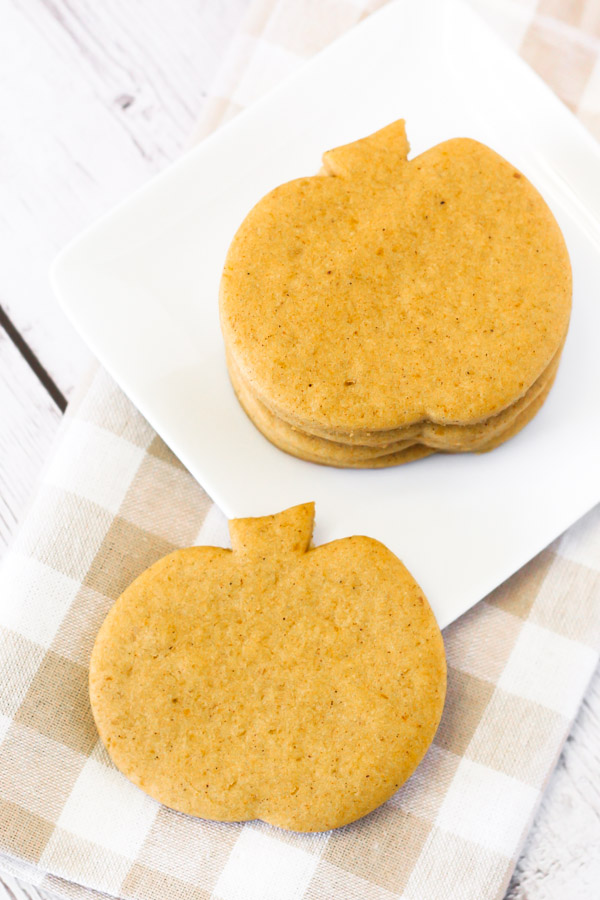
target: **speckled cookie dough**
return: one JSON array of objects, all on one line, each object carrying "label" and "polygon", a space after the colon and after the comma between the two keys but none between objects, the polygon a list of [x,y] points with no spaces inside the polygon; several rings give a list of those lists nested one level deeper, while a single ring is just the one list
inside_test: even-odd
[{"label": "speckled cookie dough", "polygon": [[367,445],[371,436],[420,424],[468,426],[482,423],[518,402],[546,371],[565,340],[571,308],[571,269],[561,231],[542,197],[521,172],[489,148],[468,138],[449,139],[409,161],[403,121],[398,121],[367,138],[324,154],[324,175],[301,178],[278,187],[259,202],[239,228],[229,249],[221,283],[220,312],[225,345],[249,391],[280,419],[308,433],[337,441]]},{"label": "speckled cookie dough", "polygon": [[435,735],[444,703],[446,670],[442,638],[426,598],[403,564],[383,544],[364,536],[349,537],[310,549],[315,505],[306,503],[273,516],[230,521],[233,551],[201,546],[173,552],[140,575],[115,603],[98,633],[90,665],[90,699],[99,734],[116,766],[142,790],[168,806],[193,815],[223,821],[242,821],[255,818],[298,831],[320,831],[350,823],[385,802],[414,771]]}]

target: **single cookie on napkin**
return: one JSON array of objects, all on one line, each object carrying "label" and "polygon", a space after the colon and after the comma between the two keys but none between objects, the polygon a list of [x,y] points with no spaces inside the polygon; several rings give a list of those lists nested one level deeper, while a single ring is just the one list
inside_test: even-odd
[{"label": "single cookie on napkin", "polygon": [[445,694],[446,670],[442,637],[426,598],[405,567],[385,546],[368,537],[350,537],[310,549],[315,505],[305,504],[271,516],[230,521],[233,551],[211,547],[196,547],[174,552],[143,572],[118,599],[101,627],[91,656],[90,698],[99,733],[117,767],[147,793],[172,808],[201,817],[231,822],[259,818],[284,828],[319,832],[354,821],[387,800],[414,771],[432,740],[440,720]]}]

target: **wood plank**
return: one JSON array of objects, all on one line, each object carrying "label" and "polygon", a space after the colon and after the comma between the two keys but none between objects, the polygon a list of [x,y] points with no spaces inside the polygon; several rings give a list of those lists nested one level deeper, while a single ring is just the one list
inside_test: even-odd
[{"label": "wood plank", "polygon": [[0,900],[57,900],[56,895],[52,894],[41,888],[37,888],[11,876],[5,875],[0,876]]},{"label": "wood plank", "polygon": [[69,397],[91,356],[57,306],[48,283],[47,272],[53,256],[74,235],[181,153],[198,119],[208,88],[248,0],[224,0],[218,3],[176,2],[153,0],[132,4],[114,0],[80,0],[75,4],[65,0],[0,0],[0,83],[0,115],[7,140],[0,141],[0,242],[12,251],[4,255],[0,276],[0,302],[65,395]]},{"label": "wood plank", "polygon": [[52,443],[62,417],[61,411],[31,369],[4,330],[0,328],[0,409],[2,413],[2,427],[0,431],[0,555],[8,545],[28,502],[42,466],[48,457]]}]

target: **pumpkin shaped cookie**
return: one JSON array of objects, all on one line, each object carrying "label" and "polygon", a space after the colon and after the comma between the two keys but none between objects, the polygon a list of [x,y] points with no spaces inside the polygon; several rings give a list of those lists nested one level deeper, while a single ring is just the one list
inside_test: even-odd
[{"label": "pumpkin shaped cookie", "polygon": [[368,813],[389,798],[415,769],[433,738],[441,716],[445,692],[445,660],[441,634],[422,591],[400,561],[380,543],[367,537],[350,537],[311,549],[314,506],[308,503],[265,518],[232,520],[230,526],[233,550],[198,546],[172,553],[141,574],[114,604],[98,634],[90,664],[90,699],[99,733],[117,767],[146,793],[176,810],[216,820],[237,821],[259,818],[288,829],[319,831],[346,824]]},{"label": "pumpkin shaped cookie", "polygon": [[[571,268],[563,236],[547,204],[526,177],[494,151],[472,139],[456,138],[438,145],[409,161],[404,124],[401,120],[364,139],[325,153],[323,174],[294,180],[275,189],[260,201],[242,223],[229,248],[221,282],[220,315],[227,352],[246,391],[279,420],[312,436],[360,445],[422,439],[417,433],[433,426],[439,449],[462,449],[454,433],[438,429],[482,426],[505,411],[516,420],[535,385],[550,382],[568,329],[571,304]],[[518,414],[509,410],[522,399]]]}]

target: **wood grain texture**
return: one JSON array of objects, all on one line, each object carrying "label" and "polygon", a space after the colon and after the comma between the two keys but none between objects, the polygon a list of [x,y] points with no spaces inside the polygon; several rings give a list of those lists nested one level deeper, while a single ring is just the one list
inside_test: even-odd
[{"label": "wood grain texture", "polygon": [[181,153],[199,116],[208,87],[247,1],[155,0],[101,0],[0,0],[0,121],[0,244],[11,247],[0,269],[0,302],[67,397],[91,359],[88,351],[60,311],[52,295],[46,274],[56,252],[74,235]]},{"label": "wood grain texture", "polygon": [[3,875],[0,880],[0,900],[57,900],[56,896],[43,889],[34,887],[11,876]]},{"label": "wood grain texture", "polygon": [[21,355],[4,330],[0,329],[0,406],[2,421],[0,432],[0,553],[7,547],[26,506],[39,472],[49,454],[53,439],[63,416],[58,407]]}]

